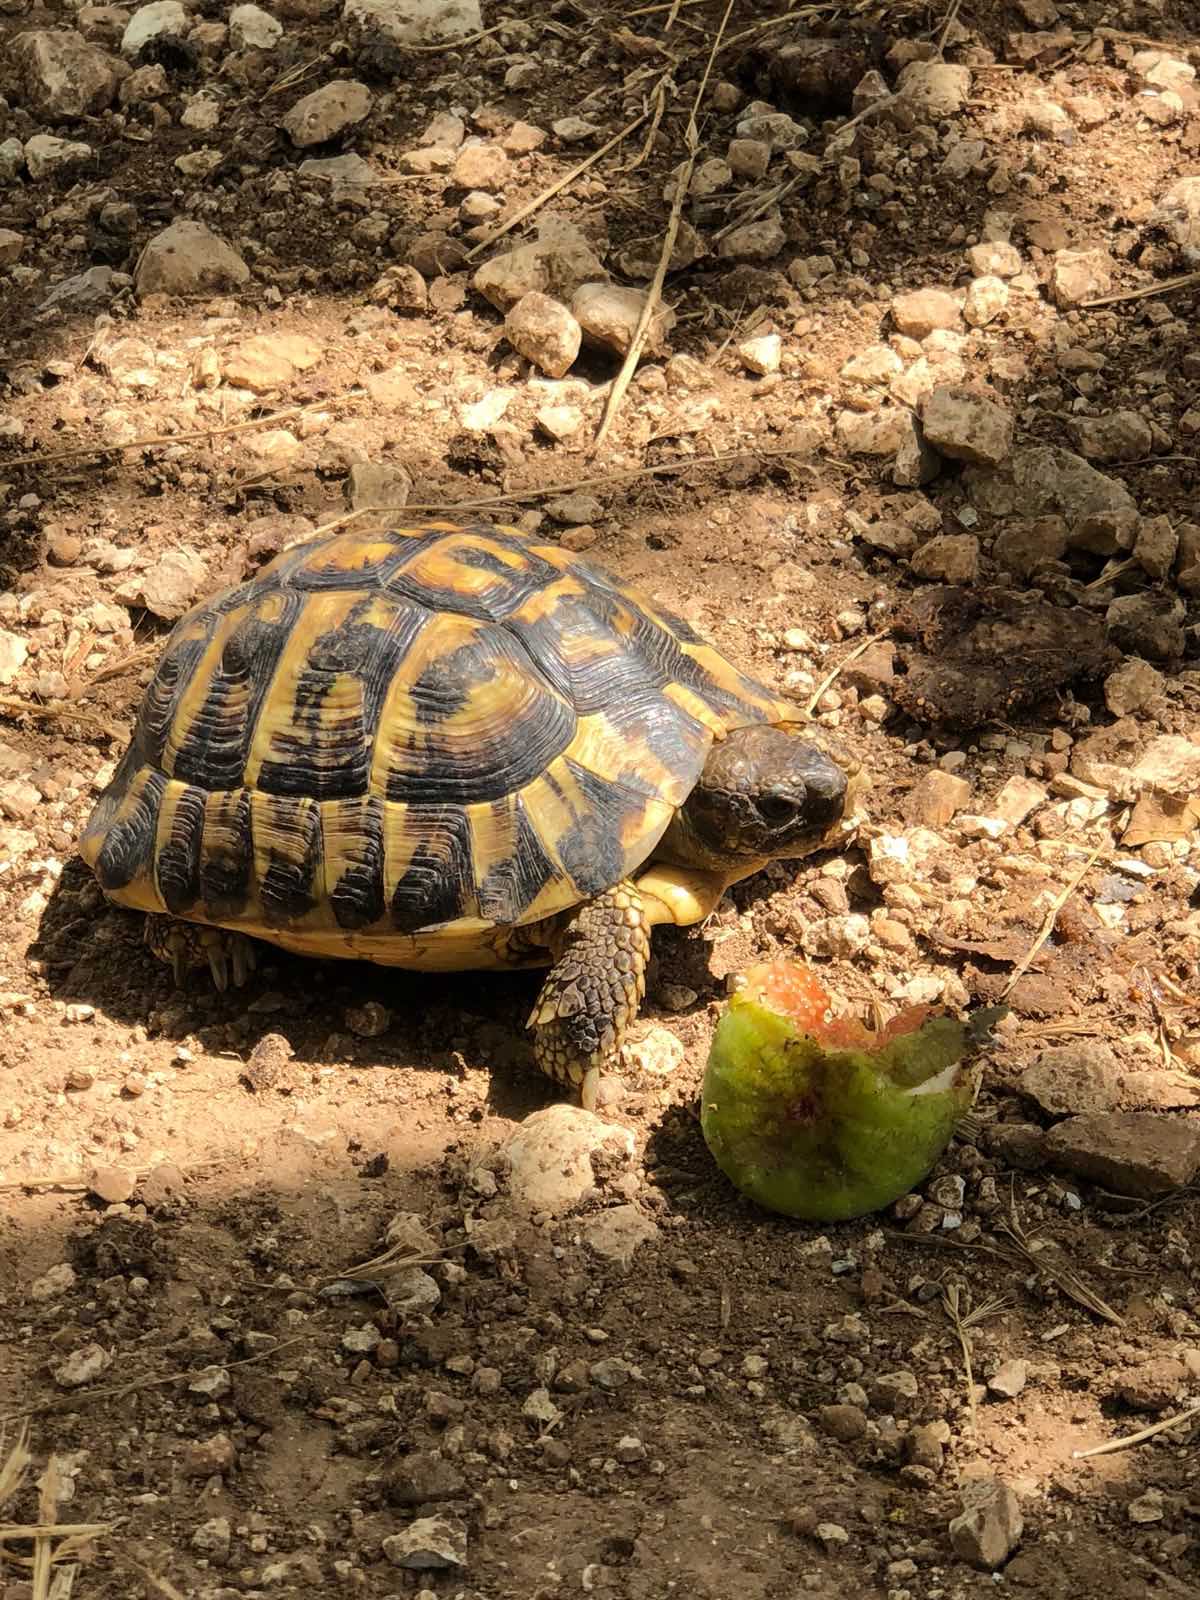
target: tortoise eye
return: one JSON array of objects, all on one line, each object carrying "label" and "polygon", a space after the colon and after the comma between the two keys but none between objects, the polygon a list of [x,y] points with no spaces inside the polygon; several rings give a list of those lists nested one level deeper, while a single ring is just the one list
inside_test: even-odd
[{"label": "tortoise eye", "polygon": [[777,794],[766,794],[757,801],[757,809],[765,821],[772,824],[780,824],[786,821],[794,814],[796,807],[794,800],[788,796]]}]

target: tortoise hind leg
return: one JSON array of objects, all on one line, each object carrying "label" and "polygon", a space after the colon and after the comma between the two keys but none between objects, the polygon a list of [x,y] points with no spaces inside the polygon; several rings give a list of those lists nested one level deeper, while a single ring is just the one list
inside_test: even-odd
[{"label": "tortoise hind leg", "polygon": [[555,959],[527,1025],[535,1030],[535,1054],[540,1069],[558,1082],[578,1087],[584,1108],[595,1109],[602,1070],[614,1062],[628,1027],[636,1014],[645,991],[645,975],[650,952],[650,922],[636,884],[626,879],[578,908],[559,928],[552,949]]},{"label": "tortoise hind leg", "polygon": [[245,936],[226,929],[187,922],[163,915],[147,915],[143,939],[154,955],[172,968],[176,985],[183,988],[190,970],[207,967],[219,992],[229,988],[231,974],[234,987],[242,987],[256,966],[255,943]]}]

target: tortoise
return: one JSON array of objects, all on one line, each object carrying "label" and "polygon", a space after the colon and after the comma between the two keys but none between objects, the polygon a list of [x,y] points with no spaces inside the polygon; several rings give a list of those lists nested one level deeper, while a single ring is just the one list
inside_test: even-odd
[{"label": "tortoise", "polygon": [[218,988],[246,979],[258,939],[311,957],[346,957],[420,971],[551,967],[529,1020],[539,1067],[594,1107],[602,1069],[612,1064],[643,997],[652,926],[702,921],[729,886],[777,858],[799,857],[833,841],[846,811],[849,769],[802,735],[800,711],[739,670],[684,622],[602,568],[511,526],[435,520],[379,533],[341,531],[290,548],[250,579],[196,606],[175,625],[142,703],[131,742],[87,823],[79,850],[111,901],[148,913],[146,943],[183,978],[207,962]]}]

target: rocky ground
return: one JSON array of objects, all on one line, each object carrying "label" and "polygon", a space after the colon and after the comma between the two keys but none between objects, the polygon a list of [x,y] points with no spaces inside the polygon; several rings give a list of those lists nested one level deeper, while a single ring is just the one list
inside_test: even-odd
[{"label": "rocky ground", "polygon": [[[70,1531],[36,1542],[81,1598],[345,1593],[492,1600],[975,1596],[1194,1596],[1200,1583],[1196,1470],[1200,1384],[1200,732],[1200,344],[1200,115],[1194,9],[1171,1],[768,8],[703,0],[641,6],[368,0],[34,7],[0,0],[0,898],[0,1186],[0,1402],[9,1450],[26,1423],[32,1466],[0,1516]],[[177,991],[72,854],[169,626],[192,601],[337,519],[407,505],[407,515],[474,505],[598,558],[681,612],[743,665],[799,698],[868,765],[870,812],[847,851],[739,886],[705,927],[661,934],[644,1019],[601,1119],[555,1105],[520,1034],[536,979],[427,979],[268,955],[244,992]],[[862,1223],[819,1230],[757,1214],[720,1177],[701,1142],[695,1100],[715,1014],[749,961],[800,950],[847,1005],[1007,1003],[975,1113],[921,1193]],[[0,1543],[3,1600],[50,1592],[32,1540]],[[626,394],[613,386],[647,305],[646,347]],[[1186,1420],[1109,1455],[1076,1454],[1182,1415]]]}]

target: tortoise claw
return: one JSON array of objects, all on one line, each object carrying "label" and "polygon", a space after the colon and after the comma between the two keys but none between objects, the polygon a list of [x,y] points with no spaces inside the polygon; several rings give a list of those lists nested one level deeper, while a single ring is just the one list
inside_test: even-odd
[{"label": "tortoise claw", "polygon": [[208,965],[214,984],[218,992],[225,992],[229,985],[229,966],[223,946],[219,944],[207,944],[206,951]]},{"label": "tortoise claw", "polygon": [[234,987],[241,987],[257,966],[252,940],[228,930],[191,924],[164,916],[148,916],[143,937],[154,954],[171,967],[176,987],[184,988],[191,970],[207,967],[218,993],[229,990],[231,974]]}]

